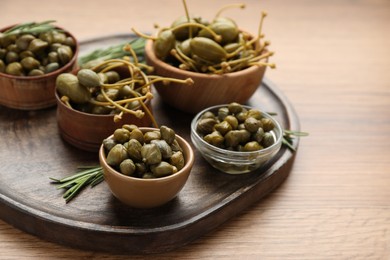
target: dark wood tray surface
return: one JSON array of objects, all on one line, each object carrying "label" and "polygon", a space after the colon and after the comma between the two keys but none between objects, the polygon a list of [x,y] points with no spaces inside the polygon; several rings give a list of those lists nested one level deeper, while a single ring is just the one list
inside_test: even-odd
[{"label": "dark wood tray surface", "polygon": [[[241,175],[228,175],[213,169],[195,150],[195,163],[187,184],[175,199],[160,208],[143,210],[127,207],[114,198],[104,182],[96,187],[85,189],[79,196],[66,205],[62,197],[63,190],[58,190],[50,182],[49,177],[64,177],[74,173],[77,166],[98,164],[98,154],[80,151],[63,141],[58,132],[55,107],[37,111],[19,111],[0,106],[0,218],[19,229],[49,241],[77,248],[120,253],[152,253],[168,251],[185,245],[209,232],[262,198],[281,184],[288,175],[295,155],[283,147],[273,160],[259,170]],[[299,120],[292,106],[280,90],[266,79],[247,104],[263,110],[277,113],[276,117],[285,129],[299,130]],[[177,111],[161,102],[156,94],[152,103],[157,122],[174,128],[178,134],[190,141],[190,122],[194,116]],[[92,49],[114,43],[128,41],[133,35],[117,35],[89,40],[81,43],[81,55]],[[292,146],[298,148],[298,138]]]}]

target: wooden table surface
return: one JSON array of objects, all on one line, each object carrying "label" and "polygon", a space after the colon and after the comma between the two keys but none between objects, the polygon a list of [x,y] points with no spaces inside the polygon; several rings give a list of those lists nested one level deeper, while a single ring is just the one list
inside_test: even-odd
[{"label": "wooden table surface", "polygon": [[[226,14],[235,19],[241,28],[256,33],[261,10],[269,12],[264,27],[264,32],[276,54],[272,59],[277,65],[277,70],[268,70],[266,76],[282,90],[294,106],[300,118],[302,130],[310,132],[310,136],[301,139],[299,150],[289,177],[282,185],[268,196],[212,232],[200,238],[191,244],[170,252],[146,257],[153,259],[270,259],[390,259],[390,27],[390,0],[300,0],[290,1],[276,0],[270,1],[244,0],[247,6],[246,10],[229,10]],[[133,27],[145,32],[153,32],[153,24],[169,25],[172,20],[183,13],[182,1],[168,0],[128,1],[114,0],[55,1],[0,0],[0,27],[26,21],[57,20],[57,24],[67,28],[80,40],[117,33],[127,33]],[[0,259],[128,259],[129,256],[77,250],[48,242],[20,231],[0,220]],[[236,1],[210,0],[188,0],[189,11],[211,19],[218,8],[226,3],[236,3]],[[146,256],[132,256],[133,259],[142,259]]]}]

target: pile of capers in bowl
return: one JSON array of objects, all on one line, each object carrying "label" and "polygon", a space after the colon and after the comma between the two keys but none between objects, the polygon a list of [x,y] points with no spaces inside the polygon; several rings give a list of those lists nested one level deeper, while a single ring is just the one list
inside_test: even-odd
[{"label": "pile of capers in bowl", "polygon": [[196,130],[203,138],[203,140],[212,145],[217,147],[234,151],[247,152],[260,150],[268,147],[275,143],[274,135],[270,132],[274,129],[275,125],[274,121],[268,118],[265,118],[260,110],[252,108],[248,109],[237,103],[233,102],[225,107],[220,107],[216,113],[209,111],[205,112],[197,123]]},{"label": "pile of capers in bowl", "polygon": [[76,40],[67,33],[47,23],[43,26],[40,24],[32,23],[29,27],[25,24],[12,27],[0,33],[0,73],[3,73],[15,76],[38,76],[50,73],[62,67],[71,61],[75,54],[77,46]]},{"label": "pile of capers in bowl", "polygon": [[229,104],[219,105],[208,108],[198,113],[191,122],[191,140],[203,157],[215,168],[226,173],[233,174],[240,174],[253,171],[264,165],[279,151],[282,143],[283,132],[279,123],[271,116],[267,113],[255,108],[246,106],[234,102]]},{"label": "pile of capers in bowl", "polygon": [[162,126],[152,131],[148,131],[144,132],[135,125],[126,124],[116,130],[111,137],[107,138],[103,141],[103,146],[105,150],[107,164],[124,175],[139,178],[147,179],[165,177],[173,174],[181,170],[185,165],[185,161],[182,149],[176,139],[176,135],[174,130],[166,126]]}]

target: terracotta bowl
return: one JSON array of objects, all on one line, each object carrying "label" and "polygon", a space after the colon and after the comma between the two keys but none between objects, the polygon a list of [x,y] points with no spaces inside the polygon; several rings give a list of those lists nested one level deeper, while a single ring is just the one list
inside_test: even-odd
[{"label": "terracotta bowl", "polygon": [[[103,145],[100,149],[99,154],[100,163],[103,169],[105,180],[114,196],[126,205],[137,208],[151,208],[160,206],[172,200],[183,188],[190,174],[194,161],[194,153],[189,143],[180,136],[176,135],[176,139],[183,150],[185,165],[181,170],[169,176],[152,179],[144,179],[126,176],[115,170],[107,164]],[[143,132],[159,130],[155,128],[139,128]]]},{"label": "terracotta bowl", "polygon": [[[1,89],[0,94],[0,104],[10,108],[25,110],[37,110],[53,106],[56,104],[55,91],[55,82],[58,75],[62,73],[74,71],[77,66],[77,58],[79,50],[79,44],[76,38],[70,33],[59,27],[58,28],[65,31],[67,35],[72,37],[75,41],[76,45],[73,57],[66,65],[53,72],[39,76],[15,76],[3,73],[0,73],[0,85]],[[4,31],[11,27],[5,28],[0,30],[0,31]]]},{"label": "terracotta bowl", "polygon": [[[152,119],[145,113],[144,117],[140,119],[128,113],[124,113],[121,121],[114,123],[114,115],[98,115],[82,112],[71,108],[65,105],[60,99],[57,93],[55,95],[57,102],[57,120],[59,131],[63,139],[72,145],[80,149],[91,152],[98,152],[103,140],[114,132],[118,128],[122,127],[123,124],[134,124],[138,126],[152,126]],[[146,101],[145,104],[152,113],[151,101]]]},{"label": "terracotta bowl", "polygon": [[161,83],[155,83],[155,87],[158,93],[164,102],[182,111],[193,114],[197,113],[208,107],[220,104],[224,104],[233,102],[244,103],[251,97],[260,85],[266,69],[266,66],[252,66],[244,70],[220,75],[215,75],[185,71],[171,65],[157,58],[153,50],[153,40],[147,40],[145,48],[145,55],[147,64],[154,67],[154,74],[159,76],[170,77],[180,79],[193,78],[194,85],[186,85],[174,83],[165,86]]}]

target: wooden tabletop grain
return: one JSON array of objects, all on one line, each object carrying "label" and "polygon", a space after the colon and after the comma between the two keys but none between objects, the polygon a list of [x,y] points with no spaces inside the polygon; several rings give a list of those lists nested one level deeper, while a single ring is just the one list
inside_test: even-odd
[{"label": "wooden tabletop grain", "polygon": [[[272,59],[277,65],[277,70],[268,70],[266,76],[282,90],[294,106],[300,118],[302,130],[309,132],[310,136],[302,138],[290,176],[277,190],[216,230],[177,250],[162,254],[145,256],[131,256],[120,254],[106,254],[95,251],[83,251],[44,241],[21,231],[0,220],[0,259],[144,259],[386,259],[390,258],[390,36],[390,2],[386,0],[299,0],[291,1],[275,0],[271,1],[243,0],[247,7],[243,10],[230,10],[225,13],[237,21],[240,27],[256,34],[261,10],[268,12],[263,31],[271,43],[271,49],[276,52]],[[183,12],[182,1],[164,0],[133,1],[117,0],[51,1],[1,0],[0,5],[0,27],[26,21],[38,21],[53,19],[81,40],[117,33],[127,33],[133,27],[145,32],[153,32],[153,24],[168,25]],[[218,0],[187,0],[191,12],[211,19],[218,8],[224,4],[237,2]]]}]

